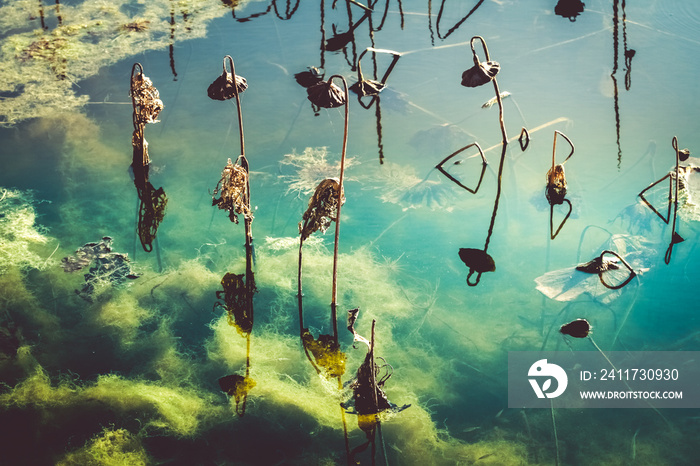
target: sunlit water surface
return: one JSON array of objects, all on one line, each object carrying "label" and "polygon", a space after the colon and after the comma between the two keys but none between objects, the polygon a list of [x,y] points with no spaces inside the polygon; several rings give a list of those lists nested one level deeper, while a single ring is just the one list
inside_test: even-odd
[{"label": "sunlit water surface", "polygon": [[[348,10],[343,2],[250,2],[233,9],[216,1],[114,2],[45,3],[41,18],[37,2],[2,2],[1,182],[3,188],[0,269],[1,337],[0,448],[8,464],[206,464],[346,464],[349,452],[357,462],[399,464],[694,464],[699,430],[696,410],[653,410],[507,409],[507,351],[596,350],[587,339],[565,341],[556,329],[575,318],[588,318],[602,350],[700,350],[695,286],[698,282],[697,215],[691,198],[680,203],[676,230],[686,241],[674,245],[668,266],[664,259],[673,230],[639,200],[638,193],[670,171],[676,162],[672,138],[695,154],[698,138],[700,3],[688,1],[586,1],[584,12],[570,20],[554,14],[555,1],[380,1],[341,52],[322,51],[322,41],[348,30]],[[315,66],[355,84],[357,58],[367,46],[402,53],[379,98],[367,109],[350,92],[345,194],[340,223],[337,297],[340,347],[348,356],[343,382],[352,379],[366,352],[345,328],[346,309],[360,307],[356,330],[367,338],[376,319],[376,351],[395,371],[384,387],[391,402],[412,407],[383,419],[374,449],[358,450],[367,440],[356,415],[342,413],[337,379],[319,376],[301,348],[297,304],[298,225],[317,182],[337,174],[343,140],[344,108],[314,110],[294,75]],[[206,87],[220,74],[223,56],[230,54],[249,87],[241,95],[246,157],[249,162],[255,262],[254,324],[247,353],[245,337],[228,323],[224,308],[214,306],[225,273],[245,273],[244,226],[211,205],[211,196],[227,160],[240,154],[236,101],[209,100]],[[159,123],[146,125],[152,186],[164,190],[168,203],[151,252],[144,252],[137,233],[139,201],[130,173],[132,124],[129,78],[133,63],[140,62],[165,103]],[[580,285],[586,291],[569,301],[555,300],[536,288],[535,278],[554,288],[569,269],[621,244],[635,251],[637,277],[616,294],[604,290],[596,277]],[[329,314],[335,224],[324,235],[317,231],[304,245],[304,324],[314,336],[332,333]],[[66,274],[59,263],[83,244],[111,236],[113,251],[127,254],[138,279],[100,284],[91,295],[79,295],[87,270]],[[495,87],[462,88],[461,73],[473,65],[469,40],[482,35],[501,70],[498,76],[509,143],[503,154],[497,104],[483,109]],[[477,141],[488,163],[476,194],[461,188],[434,167],[448,155]],[[544,193],[555,131],[565,133],[576,149],[565,165],[571,214],[565,221],[567,203],[550,208]],[[474,191],[483,165],[474,146],[442,165],[453,177]],[[458,254],[460,248],[486,249],[496,270],[472,275]],[[247,375],[254,383],[239,402],[221,391],[217,379],[230,374]],[[380,79],[392,60],[389,53],[361,59],[364,78]],[[665,215],[668,181],[649,191],[647,197]],[[557,137],[557,164],[570,152],[565,139]],[[527,127],[531,141],[524,152],[516,137]],[[351,5],[352,22],[362,18],[362,8]]]}]

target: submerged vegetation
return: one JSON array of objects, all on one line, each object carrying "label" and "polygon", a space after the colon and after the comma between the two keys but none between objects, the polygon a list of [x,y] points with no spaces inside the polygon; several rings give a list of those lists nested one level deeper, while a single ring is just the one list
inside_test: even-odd
[{"label": "submerged vegetation", "polygon": [[[550,111],[548,100],[528,96],[514,78],[539,50],[515,53],[493,38],[501,65],[491,60],[483,37],[461,37],[437,47],[398,52],[379,49],[382,28],[401,28],[426,15],[375,1],[369,8],[355,1],[311,3],[181,0],[47,2],[21,0],[0,3],[0,133],[9,147],[0,190],[0,417],[6,427],[0,437],[0,462],[70,465],[241,464],[561,465],[690,464],[700,427],[686,409],[660,414],[651,410],[517,409],[506,403],[508,352],[546,350],[639,350],[698,349],[690,290],[697,277],[698,161],[674,144],[677,162],[611,174],[581,162],[601,162],[579,125],[567,124],[581,154],[570,171],[555,162],[557,129],[580,117],[558,118],[521,131],[520,148],[507,137],[503,108],[520,100]],[[462,83],[450,76],[457,93],[449,96],[441,74],[427,75],[412,60],[426,53],[428,67],[439,71],[438,54],[467,49],[472,45]],[[310,27],[322,58],[312,66],[287,50],[301,48],[302,34],[284,27],[297,11],[321,21],[321,33]],[[481,1],[445,35],[452,6],[428,7],[428,24],[442,40],[454,32],[482,4],[503,13],[511,4]],[[225,56],[223,73],[207,88],[210,56],[199,56],[203,49],[235,54],[248,80],[236,74],[231,56]],[[375,106],[374,118],[363,103],[349,126],[348,84],[338,67]],[[167,111],[140,64],[132,69],[133,136],[125,76],[137,55],[162,89]],[[584,222],[632,201],[638,190],[661,175],[632,205],[603,227]],[[291,66],[313,70],[307,90],[297,88]],[[596,32],[557,44],[545,43],[546,53],[595,39]],[[175,41],[206,37],[209,21],[222,15],[207,43],[181,45]],[[536,133],[551,126],[556,137],[550,166],[547,138]],[[155,152],[151,163],[143,126],[163,119],[149,134]],[[245,105],[251,167],[243,144],[242,100]],[[529,195],[550,206],[550,218],[525,201]],[[259,44],[247,37],[246,23],[267,15],[254,32]],[[338,144],[342,109],[346,111],[342,149]],[[189,59],[176,73],[175,52]],[[380,146],[380,165],[366,147]],[[395,45],[422,44],[414,35]],[[499,91],[496,74],[514,93]],[[391,88],[380,92],[395,64]],[[364,76],[356,52],[365,49]],[[463,110],[473,107],[480,117],[471,119]],[[386,103],[382,130],[380,98]],[[149,175],[164,186],[155,190]]]},{"label": "submerged vegetation", "polygon": [[48,261],[37,254],[49,240],[41,226],[36,224],[36,218],[35,201],[31,192],[0,188],[0,273],[6,273],[9,269],[16,267],[22,270],[33,268],[41,269],[47,265]]},{"label": "submerged vegetation", "polygon": [[[179,0],[175,11],[170,0],[149,1],[146,8],[132,8],[135,2],[128,0],[106,2],[80,2],[75,5],[60,5],[60,22],[53,8],[44,7],[41,1],[20,0],[4,3],[0,8],[0,34],[5,35],[0,52],[0,93],[10,94],[12,98],[0,97],[0,126],[10,126],[27,119],[51,115],[58,110],[66,111],[79,109],[89,102],[89,96],[76,93],[75,82],[96,75],[102,67],[108,66],[139,53],[166,48],[171,42],[171,12],[179,17],[187,26],[177,40],[200,38],[206,34],[207,22],[228,12],[223,5],[202,0]],[[59,22],[50,29],[44,22],[45,13],[54,22]],[[138,15],[128,14],[138,10]]]}]

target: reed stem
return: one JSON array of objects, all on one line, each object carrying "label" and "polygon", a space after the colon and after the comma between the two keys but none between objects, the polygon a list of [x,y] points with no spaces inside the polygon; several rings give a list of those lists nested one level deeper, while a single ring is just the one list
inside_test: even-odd
[{"label": "reed stem", "polygon": [[334,339],[338,341],[337,314],[337,282],[338,260],[338,251],[342,200],[344,193],[343,184],[347,144],[348,137],[349,115],[349,110],[348,87],[345,78],[339,75],[334,75],[329,78],[329,82],[338,77],[342,82],[344,87],[345,97],[344,132],[341,157],[339,180],[339,198],[337,204],[337,208],[335,224],[334,248],[332,281],[331,319],[333,331]]}]

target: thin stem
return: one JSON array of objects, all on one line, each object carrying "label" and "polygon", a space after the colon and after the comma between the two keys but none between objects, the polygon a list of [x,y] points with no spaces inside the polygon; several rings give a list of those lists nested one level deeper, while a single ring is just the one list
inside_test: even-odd
[{"label": "thin stem", "polygon": [[556,147],[556,139],[557,133],[555,130],[553,138],[553,143],[552,162],[550,176],[550,184],[553,180],[554,176],[555,161]]},{"label": "thin stem", "polygon": [[[349,440],[347,423],[345,410],[342,405],[340,405],[341,419],[343,424],[344,436],[344,441],[346,453],[346,461],[348,465],[351,465],[350,448]],[[340,375],[337,377],[338,385],[338,391],[341,392],[343,387],[342,379]]]},{"label": "thin stem", "polygon": [[339,75],[333,75],[329,80],[330,83],[336,77],[340,79],[343,83],[345,95],[345,109],[344,132],[341,157],[339,180],[339,197],[337,205],[335,228],[333,266],[332,279],[331,320],[334,338],[337,342],[338,337],[337,320],[337,313],[336,309],[337,303],[337,275],[340,220],[342,201],[344,192],[343,185],[345,162],[348,136],[349,110],[348,87],[345,78]]},{"label": "thin stem", "polygon": [[615,371],[617,371],[617,369],[600,347],[598,346],[590,335],[588,335],[589,340],[590,340],[593,345],[600,353],[610,365],[613,369]]},{"label": "thin stem", "polygon": [[[246,199],[248,211],[250,211],[250,193],[249,170],[248,162],[245,153],[245,147],[243,126],[242,111],[236,76],[235,67],[232,57],[228,55],[224,59],[224,69],[226,72],[225,65],[226,59],[228,59],[231,67],[231,71],[233,78],[233,82],[234,94],[236,102],[239,129],[240,151],[241,163],[246,173]],[[246,241],[246,248],[252,248],[252,222],[250,218],[245,218],[244,222]]]},{"label": "thin stem", "polygon": [[234,94],[236,101],[238,117],[239,128],[240,144],[240,155],[245,156],[244,135],[243,128],[243,124],[240,100],[237,83],[236,82],[236,76],[234,64],[233,59],[227,55],[224,59],[224,71],[225,69],[225,61],[228,57],[231,68],[231,72],[233,76],[233,82]]},{"label": "thin stem", "polygon": [[505,147],[508,143],[508,139],[504,122],[504,116],[503,105],[498,84],[495,76],[492,80],[493,82],[496,96],[499,107],[499,120],[503,138],[503,144]]},{"label": "thin stem", "polygon": [[670,243],[665,255],[664,259],[666,264],[669,264],[670,262],[673,247],[676,241],[676,224],[678,205],[679,176],[679,153],[677,139],[675,135],[672,141],[672,145],[675,150],[676,161],[675,168],[675,178],[674,201],[674,210],[672,228],[672,234]]},{"label": "thin stem", "polygon": [[374,411],[375,415],[378,411],[378,402],[376,386],[376,379],[374,358],[375,336],[375,328],[376,320],[373,318],[371,330],[370,350],[370,365],[371,369],[370,374],[370,382],[372,387],[373,393]]},{"label": "thin stem", "polygon": [[[497,80],[494,75],[492,81],[494,86],[496,97],[499,107],[499,120],[503,138],[503,144],[505,147],[508,143],[508,139],[504,122],[504,116],[503,105]],[[480,36],[473,36],[470,42],[470,46],[472,51],[473,59],[475,66],[479,66],[479,60],[474,45],[476,39],[480,40],[485,56],[485,61],[490,61],[490,58],[487,46],[485,40]]]},{"label": "thin stem", "polygon": [[553,404],[552,400],[550,398],[550,407],[551,417],[553,429],[555,445],[556,456],[555,457],[555,462],[556,466],[559,466],[560,462],[560,458],[558,442],[558,435],[557,431],[554,411]]},{"label": "thin stem", "polygon": [[298,260],[298,305],[299,317],[300,331],[300,335],[302,335],[304,331],[303,317],[302,296],[302,253],[303,241],[300,237],[299,253]]}]

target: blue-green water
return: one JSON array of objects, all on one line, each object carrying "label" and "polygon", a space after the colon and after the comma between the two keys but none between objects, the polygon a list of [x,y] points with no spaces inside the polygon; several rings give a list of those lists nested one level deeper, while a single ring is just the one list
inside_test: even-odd
[{"label": "blue-green water", "polygon": [[[638,193],[674,168],[673,136],[694,155],[698,142],[697,52],[700,47],[700,4],[688,1],[589,1],[575,21],[554,14],[555,1],[378,2],[342,52],[322,51],[322,41],[348,30],[348,10],[343,2],[248,2],[233,9],[217,1],[145,1],[45,3],[42,30],[39,2],[1,2],[0,157],[0,270],[1,340],[0,444],[6,464],[347,464],[349,454],[363,464],[694,464],[699,427],[696,410],[594,410],[520,410],[507,408],[507,351],[594,349],[587,339],[566,342],[555,329],[576,318],[587,318],[603,351],[699,350],[694,283],[698,282],[697,215],[692,192],[681,194],[675,231],[686,240],[674,245],[668,265],[663,261],[673,230],[639,200]],[[366,352],[345,329],[345,310],[360,307],[356,330],[367,338],[376,319],[376,352],[395,369],[384,388],[390,401],[410,408],[382,419],[375,450],[353,451],[367,441],[355,415],[342,413],[337,379],[318,376],[300,344],[297,294],[298,226],[316,184],[338,174],[344,128],[344,108],[314,110],[294,75],[314,66],[356,83],[358,57],[367,46],[401,53],[378,100],[367,110],[349,93],[349,128],[339,244],[337,295],[340,348],[348,357],[342,383],[352,379]],[[244,226],[211,205],[211,196],[228,158],[240,155],[235,101],[209,100],[207,90],[228,53],[250,86],[241,95],[246,157],[249,163],[256,288],[250,346],[215,303],[225,273],[245,274]],[[168,203],[151,252],[144,252],[137,234],[139,200],[130,173],[132,124],[129,75],[134,62],[140,62],[165,103],[159,123],[146,125],[152,185],[165,191]],[[335,224],[324,235],[317,231],[304,245],[304,323],[314,336],[332,333],[329,317]],[[91,296],[79,296],[87,270],[66,274],[59,263],[81,246],[110,235],[114,251],[127,254],[138,279],[99,283]],[[596,276],[578,286],[583,292],[567,301],[551,297],[573,267],[597,256],[608,248],[628,259],[638,275],[617,293],[604,288]],[[575,152],[565,165],[571,214],[552,241],[545,187],[555,129],[573,141]],[[509,143],[503,153],[497,105],[481,108],[495,93],[491,84],[471,89],[460,85],[462,72],[473,65],[469,40],[481,35],[501,69],[498,76]],[[434,168],[443,158],[476,141],[489,162],[476,194],[463,190]],[[444,169],[471,189],[476,186],[482,166],[474,147],[445,162]],[[496,265],[471,287],[459,248],[485,249]],[[249,381],[244,417],[216,381],[227,374],[247,375]],[[364,78],[380,79],[392,58],[382,53],[361,59]],[[650,202],[666,214],[667,180],[648,192]],[[557,164],[569,154],[566,140],[557,136]],[[553,230],[566,215],[566,204],[554,206]],[[525,152],[516,139],[524,126],[531,134]],[[364,10],[351,4],[352,22],[358,22]]]}]

